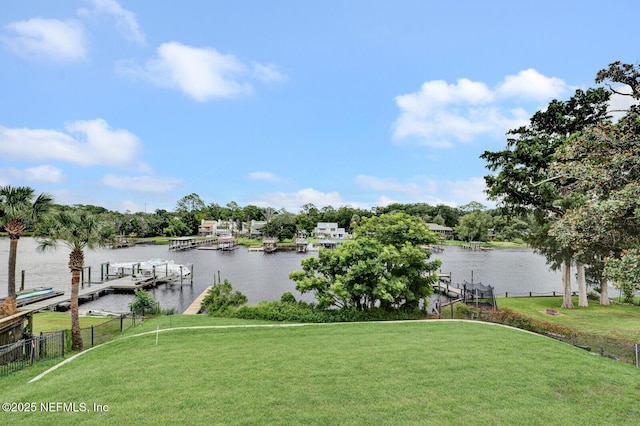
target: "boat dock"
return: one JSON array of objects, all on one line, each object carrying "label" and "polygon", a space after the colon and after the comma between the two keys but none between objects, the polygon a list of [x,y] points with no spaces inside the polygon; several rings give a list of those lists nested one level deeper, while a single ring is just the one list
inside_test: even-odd
[{"label": "boat dock", "polygon": [[[90,283],[84,283],[79,290],[79,301],[93,300],[102,295],[116,291],[127,292],[133,292],[138,289],[151,287],[160,284],[176,281],[176,277],[168,276],[137,276],[127,275],[125,276],[100,282]],[[55,296],[41,300],[36,300],[22,304],[19,309],[21,311],[34,312],[46,310],[62,310],[70,305],[70,295],[58,292]],[[188,281],[185,285],[192,285],[192,281]],[[182,279],[179,285],[183,285]]]},{"label": "boat dock", "polygon": [[208,286],[191,304],[183,313],[183,315],[195,315],[199,313],[203,299],[204,299],[209,291],[212,287],[213,286]]},{"label": "boat dock", "polygon": [[202,247],[212,246],[218,244],[218,238],[212,238],[198,239],[191,237],[180,237],[178,238],[173,238],[168,241],[170,241],[169,250],[172,251],[178,251],[189,250]]}]

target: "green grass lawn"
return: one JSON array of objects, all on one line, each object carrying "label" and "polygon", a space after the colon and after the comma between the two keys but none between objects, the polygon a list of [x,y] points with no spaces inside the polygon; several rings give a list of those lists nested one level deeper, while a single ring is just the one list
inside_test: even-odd
[{"label": "green grass lawn", "polygon": [[[498,307],[511,309],[535,319],[570,327],[581,332],[608,337],[613,337],[633,342],[640,343],[640,306],[618,305],[600,306],[597,301],[589,300],[589,308],[578,308],[577,296],[573,298],[575,309],[561,309],[562,297],[506,298],[502,297],[497,299]],[[551,315],[545,312],[549,308],[556,310],[560,315]]]},{"label": "green grass lawn", "polygon": [[[592,355],[574,347],[541,336],[480,322],[382,322],[276,327],[197,328],[152,332],[170,324],[150,319],[133,332],[150,329],[148,335],[136,336],[129,335],[86,352],[35,382],[27,382],[53,363],[38,365],[3,378],[0,392],[3,402],[36,402],[36,413],[2,413],[3,422],[13,424],[242,424],[397,425],[500,424],[510,425],[587,424],[636,424],[640,415],[640,371],[633,366]],[[77,408],[87,407],[87,413],[40,412],[40,403],[75,403]],[[205,316],[173,316],[170,325],[187,324],[196,327],[218,322]],[[93,403],[108,408],[108,412],[93,412]]]},{"label": "green grass lawn", "polygon": [[[46,332],[64,330],[71,330],[71,320],[69,312],[39,312],[33,315],[33,331],[36,335],[42,332]],[[109,317],[87,316],[80,316],[80,324],[81,328],[91,327],[93,325],[99,325],[112,319]]]}]

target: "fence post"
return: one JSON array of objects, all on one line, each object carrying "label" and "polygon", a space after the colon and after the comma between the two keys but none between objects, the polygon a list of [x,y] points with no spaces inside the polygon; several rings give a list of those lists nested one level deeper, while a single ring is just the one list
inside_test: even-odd
[{"label": "fence post", "polygon": [[91,325],[91,345],[93,348],[94,344],[94,325]]},{"label": "fence post", "polygon": [[62,355],[62,357],[64,357],[65,351],[65,332],[63,329],[60,334],[61,338],[61,343],[62,351],[61,349]]},{"label": "fence post", "polygon": [[637,369],[639,366],[639,347],[638,343],[636,343],[634,344],[635,354],[635,365]]}]

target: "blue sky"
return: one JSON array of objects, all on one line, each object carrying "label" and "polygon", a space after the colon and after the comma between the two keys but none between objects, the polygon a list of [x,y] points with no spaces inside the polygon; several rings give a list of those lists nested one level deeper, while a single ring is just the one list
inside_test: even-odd
[{"label": "blue sky", "polygon": [[369,208],[394,202],[462,205],[475,200],[492,207],[485,197],[483,176],[488,173],[480,153],[505,147],[505,131],[519,125],[554,98],[567,99],[576,88],[593,87],[596,72],[615,60],[638,63],[637,29],[630,18],[640,13],[640,4],[633,0],[602,3],[593,1],[363,1],[177,1],[82,0],[2,2],[0,28],[0,185],[26,185],[53,195],[61,204],[93,204],[125,212],[172,210],[181,197],[196,192],[205,203],[255,205],[298,212],[302,205]]}]

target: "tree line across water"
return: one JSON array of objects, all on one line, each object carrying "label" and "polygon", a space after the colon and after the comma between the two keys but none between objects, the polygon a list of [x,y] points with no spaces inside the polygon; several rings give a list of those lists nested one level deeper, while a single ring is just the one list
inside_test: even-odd
[{"label": "tree line across water", "polygon": [[126,236],[133,235],[142,238],[163,236],[172,237],[197,235],[199,226],[202,220],[220,220],[228,223],[234,222],[234,229],[241,230],[244,224],[245,230],[252,221],[267,221],[261,230],[264,236],[285,240],[293,238],[300,232],[310,235],[319,223],[335,223],[347,233],[352,234],[355,227],[364,219],[385,214],[404,213],[421,219],[426,223],[433,223],[451,228],[456,238],[463,241],[508,241],[523,242],[534,223],[533,216],[526,214],[517,216],[506,214],[500,209],[489,209],[475,201],[458,207],[441,204],[435,206],[424,203],[413,203],[407,204],[397,203],[366,209],[343,206],[336,208],[332,206],[317,207],[312,204],[305,204],[298,213],[292,213],[282,209],[266,208],[253,205],[241,206],[234,202],[228,203],[224,206],[214,203],[206,204],[198,194],[192,193],[180,199],[172,211],[158,209],[152,213],[111,211],[100,206],[88,205],[58,206],[58,208],[72,210],[77,209],[89,211],[112,223],[117,234]]}]

